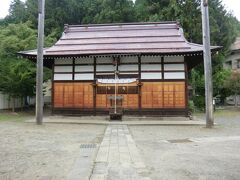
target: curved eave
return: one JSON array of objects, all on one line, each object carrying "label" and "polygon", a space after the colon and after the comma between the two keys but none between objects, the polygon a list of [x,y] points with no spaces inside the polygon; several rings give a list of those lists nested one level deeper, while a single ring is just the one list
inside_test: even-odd
[{"label": "curved eave", "polygon": [[[171,52],[153,52],[155,51],[149,52],[135,52],[121,53],[123,52],[113,53],[109,52],[109,53],[94,53],[88,54],[90,53],[82,54],[70,54],[72,53],[64,54],[44,54],[44,59],[50,59],[66,57],[77,57],[96,56],[125,56],[144,55],[152,55],[171,56],[195,56],[202,55],[203,53],[202,49],[197,51],[191,51],[185,52],[187,51]],[[18,52],[17,54],[25,58],[32,59],[36,59],[37,55],[36,53],[29,53],[29,51],[20,51],[22,52]],[[214,46],[212,47],[211,48],[211,52],[214,53],[215,53],[223,48],[219,46]],[[31,52],[33,52],[32,50]]]}]

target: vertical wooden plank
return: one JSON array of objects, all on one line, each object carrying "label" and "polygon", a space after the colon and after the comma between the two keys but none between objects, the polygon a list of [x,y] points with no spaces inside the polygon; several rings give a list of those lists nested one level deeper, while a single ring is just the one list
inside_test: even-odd
[{"label": "vertical wooden plank", "polygon": [[65,83],[64,86],[64,107],[73,108],[74,106],[74,100],[73,87],[73,83]]},{"label": "vertical wooden plank", "polygon": [[162,102],[163,104],[162,87],[162,82],[156,82],[154,83],[153,84],[153,108],[161,108],[163,107]]},{"label": "vertical wooden plank", "polygon": [[57,108],[64,107],[64,96],[63,98],[64,92],[64,84],[62,83],[56,83],[56,82],[53,84],[54,88],[54,100],[53,105],[54,103],[54,108]]},{"label": "vertical wooden plank", "polygon": [[84,104],[83,99],[83,83],[74,83],[74,107],[79,108],[83,108]]},{"label": "vertical wooden plank", "polygon": [[186,99],[185,94],[185,82],[176,82],[175,87],[175,95],[176,93],[175,97],[176,95],[175,100],[175,107],[180,108],[185,108],[185,97]]},{"label": "vertical wooden plank", "polygon": [[123,105],[122,103],[123,107],[124,108],[128,108],[128,95],[127,94],[123,94]]},{"label": "vertical wooden plank", "polygon": [[164,107],[167,108],[174,108],[174,94],[173,96],[174,92],[174,82],[164,82]]},{"label": "vertical wooden plank", "polygon": [[83,92],[84,100],[84,108],[93,108],[93,88],[91,84],[89,83],[84,83],[83,89],[84,88]]},{"label": "vertical wooden plank", "polygon": [[144,82],[142,88],[142,108],[152,108],[152,85],[154,85],[150,82]]}]

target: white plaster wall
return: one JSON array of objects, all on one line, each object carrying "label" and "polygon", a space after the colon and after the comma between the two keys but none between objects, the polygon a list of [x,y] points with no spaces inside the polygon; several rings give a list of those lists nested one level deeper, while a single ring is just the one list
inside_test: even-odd
[{"label": "white plaster wall", "polygon": [[72,72],[73,70],[73,66],[55,66],[54,69],[55,72]]},{"label": "white plaster wall", "polygon": [[115,66],[111,65],[97,65],[96,68],[97,73],[98,72],[109,71],[115,71]]},{"label": "white plaster wall", "polygon": [[85,72],[92,71],[93,73],[94,69],[94,66],[93,65],[89,65],[87,66],[75,66],[75,72]]},{"label": "white plaster wall", "polygon": [[175,71],[180,70],[184,70],[185,68],[184,69],[184,64],[164,64],[164,70],[175,70],[173,71],[177,70]]},{"label": "white plaster wall", "polygon": [[130,65],[120,65],[118,68],[119,71],[138,71],[138,65],[128,64]]},{"label": "white plaster wall", "polygon": [[162,79],[162,76],[160,72],[158,73],[142,73],[141,75],[141,79]]},{"label": "white plaster wall", "polygon": [[94,80],[94,74],[93,73],[90,73],[86,74],[75,74],[75,80]]},{"label": "white plaster wall", "polygon": [[72,80],[72,74],[54,74],[54,80]]},{"label": "white plaster wall", "polygon": [[185,72],[167,72],[165,73],[164,74],[164,79],[185,79]]},{"label": "white plaster wall", "polygon": [[144,71],[160,71],[161,69],[161,64],[142,64],[141,66],[141,70]]}]

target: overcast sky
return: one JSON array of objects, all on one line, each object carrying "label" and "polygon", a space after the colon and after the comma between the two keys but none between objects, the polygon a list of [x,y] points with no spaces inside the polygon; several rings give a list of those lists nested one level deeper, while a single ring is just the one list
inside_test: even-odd
[{"label": "overcast sky", "polygon": [[[240,9],[240,0],[222,0],[222,1],[225,5],[229,11],[232,11],[234,15],[238,18],[239,21],[240,19],[240,12],[239,7]],[[4,18],[8,13],[8,11],[11,0],[1,0],[0,13],[0,18]],[[24,1],[26,0],[22,0]]]}]

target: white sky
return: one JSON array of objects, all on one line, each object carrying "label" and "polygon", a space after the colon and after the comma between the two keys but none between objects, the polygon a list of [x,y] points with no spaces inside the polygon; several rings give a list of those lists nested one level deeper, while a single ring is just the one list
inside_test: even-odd
[{"label": "white sky", "polygon": [[[232,11],[234,15],[238,18],[239,21],[240,19],[240,0],[222,0],[223,4],[225,4],[226,8],[230,11]],[[0,0],[0,18],[4,18],[8,13],[8,11],[11,0]],[[24,1],[26,0],[21,0]]]}]

